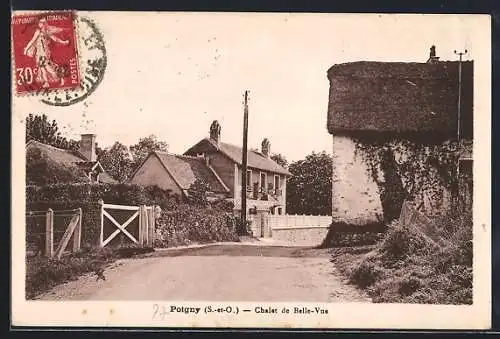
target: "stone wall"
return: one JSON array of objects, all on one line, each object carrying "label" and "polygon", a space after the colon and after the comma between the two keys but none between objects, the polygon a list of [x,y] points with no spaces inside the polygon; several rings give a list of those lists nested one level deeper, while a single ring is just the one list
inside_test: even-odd
[{"label": "stone wall", "polygon": [[368,168],[363,159],[355,154],[355,143],[350,137],[337,136],[333,136],[333,167],[332,190],[332,221],[354,225],[363,225],[381,221],[383,217],[383,213],[378,186],[368,174]]}]

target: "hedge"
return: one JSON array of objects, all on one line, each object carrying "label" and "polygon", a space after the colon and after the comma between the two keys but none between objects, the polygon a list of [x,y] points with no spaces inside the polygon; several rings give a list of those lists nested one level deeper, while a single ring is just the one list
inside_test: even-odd
[{"label": "hedge", "polygon": [[183,245],[187,245],[191,243],[206,243],[220,241],[238,241],[238,237],[236,231],[237,220],[234,213],[218,208],[207,206],[204,207],[185,204],[178,206],[175,210],[167,211],[162,211],[160,216],[156,222],[156,232],[155,247],[169,247]]}]

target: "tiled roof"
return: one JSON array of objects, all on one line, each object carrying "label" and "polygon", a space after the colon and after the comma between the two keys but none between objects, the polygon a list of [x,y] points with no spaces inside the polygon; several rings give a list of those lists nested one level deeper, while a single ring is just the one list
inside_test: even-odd
[{"label": "tiled roof", "polygon": [[[456,135],[457,126],[458,80],[458,62],[416,63],[384,62],[353,62],[332,66],[328,71],[328,78],[330,82],[330,93],[328,109],[328,131],[333,134],[369,131],[396,133],[423,133],[430,132],[448,137]],[[472,138],[473,70],[473,61],[463,61],[462,66],[462,88],[461,111],[462,119],[461,132],[462,136]]]},{"label": "tiled roof", "polygon": [[194,183],[196,179],[200,179],[209,186],[210,191],[216,193],[226,193],[228,190],[212,171],[206,164],[204,159],[194,157],[171,154],[164,152],[157,151],[154,152],[173,177],[180,187],[181,189],[186,190]]},{"label": "tiled roof", "polygon": [[[80,169],[85,171],[89,171],[97,162],[91,162],[87,161],[84,157],[77,152],[73,152],[55,147],[50,145],[45,144],[35,140],[30,140],[26,145],[26,150],[32,148],[36,148],[41,152],[43,156],[50,159],[55,163],[63,164],[67,166],[74,166]],[[117,181],[111,177],[108,173],[104,172],[100,174],[99,179],[101,182],[108,183],[116,183]]]},{"label": "tiled roof", "polygon": [[[192,154],[197,153],[197,148],[204,148],[204,146],[208,144],[214,149],[218,150],[239,165],[242,165],[242,161],[243,153],[242,149],[238,146],[222,142],[218,144],[209,138],[205,138],[197,144],[184,153],[187,154]],[[247,155],[247,166],[253,168],[286,175],[290,175],[291,173],[271,159],[265,156],[260,152],[252,150],[248,150]]]}]

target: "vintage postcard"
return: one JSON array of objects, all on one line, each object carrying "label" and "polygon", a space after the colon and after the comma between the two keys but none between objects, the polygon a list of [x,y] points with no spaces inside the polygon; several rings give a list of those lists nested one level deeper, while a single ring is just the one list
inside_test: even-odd
[{"label": "vintage postcard", "polygon": [[491,319],[490,121],[491,111],[490,16],[474,15],[139,12],[89,12],[64,10],[12,12],[12,46],[12,326],[88,326],[216,328],[489,329]]}]

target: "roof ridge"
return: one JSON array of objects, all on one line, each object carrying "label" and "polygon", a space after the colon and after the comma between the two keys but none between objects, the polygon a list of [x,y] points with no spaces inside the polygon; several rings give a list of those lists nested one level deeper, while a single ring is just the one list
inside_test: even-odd
[{"label": "roof ridge", "polygon": [[[225,156],[231,161],[241,166],[242,162],[242,156],[243,152],[242,147],[226,142],[221,141],[217,144],[209,138],[205,137],[186,151],[184,154],[188,153],[192,154],[196,151],[196,147],[198,147],[205,141],[219,152]],[[247,165],[251,168],[263,169],[267,171],[289,175],[290,173],[288,170],[273,160],[269,157],[265,156],[257,149],[256,150],[248,149],[247,152],[250,157],[249,157]],[[252,164],[252,158],[256,159],[256,163]],[[260,165],[256,164],[260,161]]]},{"label": "roof ridge", "polygon": [[26,144],[32,143],[30,142],[34,142],[48,147],[51,148],[63,151],[69,151],[58,147],[56,147],[55,146],[45,143],[44,143],[38,140],[32,139]]},{"label": "roof ridge", "polygon": [[172,154],[175,156],[181,158],[186,158],[198,160],[202,160],[203,159],[197,156],[193,156],[181,154]]}]

